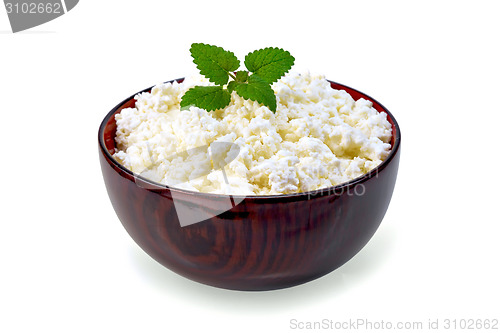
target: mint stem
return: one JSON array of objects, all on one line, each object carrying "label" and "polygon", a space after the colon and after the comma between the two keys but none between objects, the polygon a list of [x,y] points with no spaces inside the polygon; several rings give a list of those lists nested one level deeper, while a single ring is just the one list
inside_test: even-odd
[{"label": "mint stem", "polygon": [[234,81],[237,81],[236,77],[230,72],[228,72],[229,76],[232,78],[233,78]]}]

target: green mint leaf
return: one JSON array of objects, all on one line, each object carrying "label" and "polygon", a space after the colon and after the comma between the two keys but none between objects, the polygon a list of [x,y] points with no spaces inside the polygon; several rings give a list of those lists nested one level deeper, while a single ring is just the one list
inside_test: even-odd
[{"label": "green mint leaf", "polygon": [[236,86],[240,83],[235,81],[230,81],[227,86],[227,89],[229,93],[233,93],[231,92],[234,91]]},{"label": "green mint leaf", "polygon": [[[251,74],[248,79],[248,83],[243,83],[235,82],[231,89],[235,90],[241,97],[255,101],[268,107],[271,111],[276,112],[277,105],[276,100],[275,94],[270,85],[267,81],[255,74]],[[233,83],[234,81],[230,82]]]},{"label": "green mint leaf", "polygon": [[232,52],[224,50],[223,48],[211,45],[200,43],[192,43],[190,50],[194,62],[202,75],[208,78],[212,82],[219,85],[223,85],[228,82],[229,76],[228,72],[232,72],[238,69],[240,65],[240,63],[236,56]]},{"label": "green mint leaf", "polygon": [[272,83],[278,80],[286,73],[290,70],[294,63],[295,59],[289,52],[279,48],[265,48],[249,53],[245,58],[245,65],[248,70],[256,74],[267,82]]},{"label": "green mint leaf", "polygon": [[[241,64],[233,53],[216,46],[202,43],[193,43],[190,50],[194,62],[201,73],[218,86],[197,86],[190,89],[183,96],[181,102],[181,109],[183,110],[193,105],[210,111],[226,107],[231,102],[231,93],[234,91],[243,98],[255,101],[268,107],[271,111],[276,112],[277,104],[275,94],[270,86],[288,72],[293,65],[295,60],[288,51],[278,48],[265,48],[249,53],[245,58],[245,64],[248,70],[236,71]],[[228,82],[230,77],[235,80]],[[227,84],[227,89],[222,88]]]},{"label": "green mint leaf", "polygon": [[248,78],[249,74],[248,71],[237,71],[235,74],[236,80],[239,82],[246,82]]},{"label": "green mint leaf", "polygon": [[204,109],[208,111],[212,111],[226,107],[230,103],[231,97],[230,92],[221,86],[196,86],[189,89],[183,96],[180,105],[182,110],[189,108],[191,106],[195,106]]}]

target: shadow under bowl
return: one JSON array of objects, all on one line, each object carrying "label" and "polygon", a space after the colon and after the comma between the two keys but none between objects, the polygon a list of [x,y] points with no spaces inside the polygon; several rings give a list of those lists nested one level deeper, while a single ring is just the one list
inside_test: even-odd
[{"label": "shadow under bowl", "polygon": [[[346,91],[355,99],[364,98],[371,101],[378,112],[385,112],[392,127],[391,151],[387,159],[369,173],[341,185],[310,192],[283,195],[263,196],[231,196],[233,201],[239,203],[227,211],[228,195],[208,194],[173,188],[143,179],[121,165],[112,156],[115,151],[116,122],[114,116],[123,109],[135,106],[135,94],[123,101],[110,111],[101,124],[98,135],[100,163],[107,191],[115,212],[128,233],[140,247],[154,259],[171,270],[187,278],[204,284],[227,289],[253,291],[271,290],[289,287],[307,282],[329,273],[347,262],[367,244],[381,223],[391,199],[397,176],[400,154],[401,133],[396,120],[388,110],[374,99],[352,88],[330,81],[332,88]],[[205,212],[210,217],[205,221],[181,227],[176,208],[180,205]],[[150,87],[141,92],[151,91]]]}]

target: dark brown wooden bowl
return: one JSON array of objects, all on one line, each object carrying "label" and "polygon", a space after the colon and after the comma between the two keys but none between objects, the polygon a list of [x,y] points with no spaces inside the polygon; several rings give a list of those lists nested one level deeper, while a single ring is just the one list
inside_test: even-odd
[{"label": "dark brown wooden bowl", "polygon": [[366,245],[379,226],[387,210],[396,181],[399,163],[401,134],[396,120],[388,110],[374,99],[356,90],[331,81],[332,88],[346,90],[355,100],[362,98],[372,101],[375,109],[386,113],[392,126],[392,151],[385,161],[369,173],[341,185],[316,191],[285,195],[233,197],[240,203],[228,211],[198,223],[182,227],[177,216],[172,196],[188,205],[216,214],[227,201],[228,196],[195,192],[168,187],[139,178],[114,159],[116,125],[114,117],[121,109],[135,106],[134,94],[113,108],[103,120],[98,133],[100,162],[104,180],[112,205],[125,229],[143,250],[160,263],[178,274],[198,282],[221,288],[252,291],[269,290],[290,287],[310,281],[331,272],[348,261]]}]

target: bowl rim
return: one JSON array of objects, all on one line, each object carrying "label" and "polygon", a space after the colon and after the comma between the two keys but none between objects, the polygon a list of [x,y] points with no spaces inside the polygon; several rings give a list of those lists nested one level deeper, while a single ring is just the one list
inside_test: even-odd
[{"label": "bowl rim", "polygon": [[[344,193],[345,189],[349,189],[365,182],[372,178],[387,167],[391,162],[399,151],[401,140],[401,133],[399,125],[392,113],[383,105],[375,99],[368,95],[358,90],[346,85],[332,81],[327,79],[331,86],[335,85],[341,88],[346,88],[359,94],[364,98],[379,105],[382,110],[390,119],[392,133],[394,137],[394,143],[388,156],[377,167],[362,175],[349,181],[333,186],[310,191],[285,194],[267,195],[259,195],[223,194],[199,192],[173,187],[153,181],[137,174],[121,165],[110,153],[106,146],[104,138],[104,131],[111,118],[126,103],[133,99],[139,94],[146,92],[150,92],[156,85],[150,87],[136,93],[123,100],[109,111],[101,123],[98,132],[98,139],[100,150],[113,165],[125,174],[132,180],[139,178],[141,182],[146,183],[153,188],[144,188],[149,191],[173,191],[193,196],[201,196],[210,198],[226,198],[231,197],[237,199],[245,200],[249,199],[254,200],[259,200],[300,199],[303,197],[311,198],[311,196],[315,198],[321,197],[326,195]],[[163,83],[182,83],[185,78],[179,78],[172,80],[166,81]],[[332,89],[343,90],[337,88]]]}]

